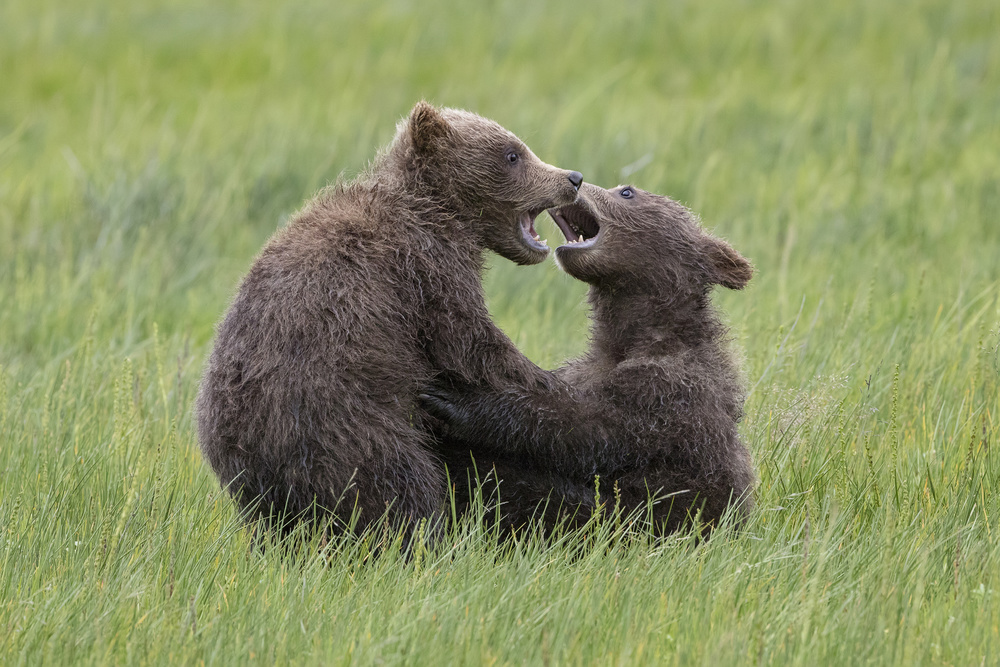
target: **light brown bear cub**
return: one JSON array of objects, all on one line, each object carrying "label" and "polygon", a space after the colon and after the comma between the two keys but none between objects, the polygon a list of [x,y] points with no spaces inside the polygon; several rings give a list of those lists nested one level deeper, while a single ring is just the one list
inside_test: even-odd
[{"label": "light brown bear cub", "polygon": [[570,242],[556,249],[557,260],[567,273],[590,284],[589,299],[592,309],[592,337],[589,352],[555,372],[561,381],[548,388],[527,385],[498,392],[483,385],[468,385],[459,380],[423,395],[428,408],[448,423],[452,454],[449,466],[458,485],[458,501],[469,498],[466,469],[471,450],[490,496],[499,484],[502,522],[512,529],[542,517],[549,527],[561,519],[586,520],[594,507],[596,474],[605,500],[616,486],[623,511],[641,511],[654,496],[652,517],[657,534],[672,531],[698,513],[706,526],[717,525],[725,510],[735,504],[740,518],[751,508],[754,477],[750,457],[736,429],[742,414],[744,393],[736,363],[725,345],[725,328],[709,301],[714,284],[741,290],[752,277],[751,264],[725,242],[704,232],[686,208],[671,200],[627,185],[609,190],[585,184],[576,203],[550,212]]},{"label": "light brown bear cub", "polygon": [[480,283],[486,248],[522,265],[540,262],[549,250],[536,236],[532,222],[542,210],[574,201],[583,176],[542,163],[518,138],[497,124],[472,113],[419,103],[398,127],[395,139],[357,180],[324,190],[265,244],[221,323],[196,404],[201,449],[222,483],[252,518],[265,517],[284,529],[317,507],[342,531],[354,512],[361,530],[388,510],[394,525],[410,524],[438,513],[446,496],[445,473],[416,394],[441,372],[500,391],[513,383],[528,387],[546,381],[546,374],[528,361],[490,320]]}]

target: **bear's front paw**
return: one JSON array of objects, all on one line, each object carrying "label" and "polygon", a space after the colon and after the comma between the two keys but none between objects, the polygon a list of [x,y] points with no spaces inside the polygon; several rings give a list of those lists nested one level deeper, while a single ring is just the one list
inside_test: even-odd
[{"label": "bear's front paw", "polygon": [[426,389],[417,396],[422,408],[433,417],[442,421],[454,432],[461,431],[463,426],[467,426],[470,416],[463,406],[459,396],[455,393],[435,387]]}]

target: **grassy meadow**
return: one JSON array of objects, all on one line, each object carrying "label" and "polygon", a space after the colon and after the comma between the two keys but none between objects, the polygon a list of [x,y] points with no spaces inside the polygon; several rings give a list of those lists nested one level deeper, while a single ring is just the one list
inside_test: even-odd
[{"label": "grassy meadow", "polygon": [[[158,0],[6,0],[0,4],[0,664],[866,664],[988,665],[1000,662],[1000,7],[992,1],[646,2],[301,2]],[[520,135],[540,157],[607,187],[626,182],[682,200],[757,265],[757,275],[746,292],[718,292],[751,388],[742,429],[759,470],[758,509],[741,534],[723,530],[705,544],[683,535],[659,544],[621,541],[612,521],[547,546],[531,539],[506,552],[474,525],[457,526],[441,550],[372,558],[370,541],[293,550],[257,552],[197,449],[191,408],[216,323],[260,246],[314,191],[363,168],[416,100],[421,98],[491,116]],[[520,269],[499,258],[484,277],[494,317],[531,359],[550,368],[587,347],[585,289],[551,263]],[[538,228],[553,242],[559,232],[545,219]]]}]

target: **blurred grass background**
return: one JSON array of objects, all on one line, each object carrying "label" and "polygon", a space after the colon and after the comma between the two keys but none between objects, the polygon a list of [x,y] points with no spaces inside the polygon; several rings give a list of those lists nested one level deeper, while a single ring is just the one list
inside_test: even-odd
[{"label": "blurred grass background", "polygon": [[[768,2],[477,3],[161,2],[6,0],[0,8],[0,663],[333,663],[994,664],[1000,650],[999,454],[1000,412],[1000,6],[992,2]],[[760,470],[759,509],[746,532],[697,545],[685,537],[657,546],[619,544],[612,530],[581,556],[573,539],[552,547],[531,543],[506,556],[470,527],[430,561],[365,560],[362,547],[345,547],[326,560],[304,553],[285,560],[255,553],[196,447],[190,408],[216,322],[260,246],[319,187],[363,168],[416,100],[423,99],[491,116],[521,136],[540,157],[606,187],[627,182],[680,199],[756,264],[759,274],[744,293],[719,293],[752,386],[743,429]],[[530,358],[552,367],[586,347],[585,288],[548,264],[522,269],[498,259],[485,278],[492,312]]]}]

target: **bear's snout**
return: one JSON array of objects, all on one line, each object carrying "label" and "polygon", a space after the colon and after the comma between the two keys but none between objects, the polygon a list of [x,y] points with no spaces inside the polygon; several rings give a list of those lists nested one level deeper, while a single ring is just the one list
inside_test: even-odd
[{"label": "bear's snout", "polygon": [[581,172],[575,171],[571,171],[567,176],[570,182],[577,191],[578,191],[583,182],[583,176]]}]

